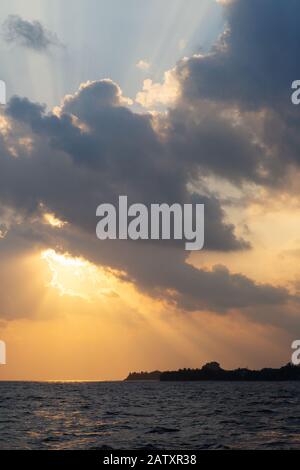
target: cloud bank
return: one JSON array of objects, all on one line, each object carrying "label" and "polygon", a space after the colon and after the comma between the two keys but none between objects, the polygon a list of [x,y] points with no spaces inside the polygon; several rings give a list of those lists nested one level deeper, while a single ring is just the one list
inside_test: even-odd
[{"label": "cloud bank", "polygon": [[[299,118],[296,110],[289,107],[289,86],[297,71],[293,56],[299,34],[296,17],[300,15],[300,8],[296,1],[246,0],[238,0],[225,6],[228,24],[226,31],[209,54],[182,60],[172,72],[178,86],[169,111],[159,114],[133,112],[118,86],[109,79],[84,83],[76,93],[66,97],[60,108],[48,114],[44,106],[19,97],[13,97],[7,107],[5,117],[9,126],[0,142],[0,198],[2,209],[6,214],[6,235],[0,243],[5,251],[13,239],[16,244],[31,243],[36,247],[55,247],[86,258],[94,263],[118,270],[121,276],[148,294],[166,300],[184,310],[209,310],[221,313],[238,309],[258,321],[257,310],[285,308],[298,301],[286,288],[257,283],[240,273],[231,273],[224,265],[209,269],[192,267],[182,246],[167,242],[133,242],[109,241],[101,244],[95,237],[95,209],[102,202],[116,203],[120,194],[128,195],[129,203],[186,203],[198,201],[206,205],[206,250],[231,252],[251,249],[250,242],[237,235],[236,227],[228,222],[221,197],[203,184],[210,175],[228,182],[240,189],[249,184],[265,188],[280,188],[290,165],[298,166],[299,144],[296,130]],[[45,210],[67,223],[59,230],[41,224]],[[167,96],[167,87],[156,90],[150,86],[151,96],[141,93],[140,98],[153,103],[157,94]],[[278,51],[278,34],[282,39]]]}]

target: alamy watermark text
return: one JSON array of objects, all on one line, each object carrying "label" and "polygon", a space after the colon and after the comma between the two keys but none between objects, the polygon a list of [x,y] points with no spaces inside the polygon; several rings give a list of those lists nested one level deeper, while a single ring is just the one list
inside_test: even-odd
[{"label": "alamy watermark text", "polygon": [[103,240],[125,240],[129,239],[134,240],[185,240],[185,249],[191,251],[201,250],[204,245],[204,204],[180,204],[176,203],[171,205],[165,204],[150,204],[150,208],[143,204],[138,203],[128,206],[128,200],[127,196],[119,196],[119,205],[117,209],[113,204],[102,204],[97,207],[96,215],[101,218],[97,225],[96,232],[98,239]]}]

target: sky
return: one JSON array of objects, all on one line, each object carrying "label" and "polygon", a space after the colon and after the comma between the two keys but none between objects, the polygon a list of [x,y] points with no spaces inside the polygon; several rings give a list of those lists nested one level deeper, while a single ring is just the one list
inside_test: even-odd
[{"label": "sky", "polygon": [[[17,15],[26,20],[41,22],[43,26],[57,35],[63,47],[50,49],[44,54],[34,52],[29,49],[9,47],[1,42],[1,69],[2,75],[8,86],[8,97],[16,94],[44,103],[51,107],[58,105],[65,95],[75,92],[81,84],[89,80],[98,80],[102,78],[110,78],[120,85],[126,96],[134,96],[140,89],[145,78],[152,78],[156,81],[161,79],[165,71],[173,67],[182,56],[193,53],[198,50],[208,50],[222,29],[224,23],[221,6],[210,0],[189,0],[187,4],[180,0],[174,0],[142,2],[138,0],[87,0],[68,0],[64,1],[30,0],[25,4],[22,0],[3,0],[1,4],[0,19],[2,24],[11,15]],[[136,65],[141,61],[152,65],[147,69],[140,69]]]},{"label": "sky", "polygon": [[[7,103],[0,111],[0,337],[7,345],[7,365],[0,367],[0,380],[122,380],[131,371],[201,367],[205,362],[218,361],[224,367],[278,367],[290,361],[292,340],[298,339],[300,278],[299,274],[300,236],[299,175],[299,109],[291,103],[291,84],[300,74],[296,58],[299,41],[300,6],[296,0],[167,0],[162,1],[114,0],[26,0],[2,0],[0,10],[0,79],[7,83]],[[201,252],[186,252],[182,244],[165,241],[99,241],[96,236],[96,207],[102,203],[115,203],[122,193],[133,203],[203,203],[205,207],[205,246]]]}]

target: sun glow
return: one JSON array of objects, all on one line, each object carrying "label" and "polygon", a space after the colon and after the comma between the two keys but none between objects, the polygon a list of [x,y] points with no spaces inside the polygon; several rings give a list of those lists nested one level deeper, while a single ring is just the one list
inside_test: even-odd
[{"label": "sun glow", "polygon": [[50,282],[50,286],[59,290],[61,295],[65,295],[79,297],[88,301],[98,298],[101,296],[112,295],[114,292],[113,288],[116,284],[115,276],[103,269],[97,267],[83,258],[77,257],[73,257],[67,253],[57,253],[54,249],[49,249],[41,253],[41,258],[46,261],[52,274],[52,278]]},{"label": "sun glow", "polygon": [[46,224],[47,224],[55,228],[62,228],[65,224],[66,226],[66,222],[64,222],[57,218],[54,214],[50,213],[45,213],[43,217]]}]

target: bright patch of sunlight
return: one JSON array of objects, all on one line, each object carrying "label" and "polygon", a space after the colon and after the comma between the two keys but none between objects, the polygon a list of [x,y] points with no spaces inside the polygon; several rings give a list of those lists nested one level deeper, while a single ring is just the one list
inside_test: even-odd
[{"label": "bright patch of sunlight", "polygon": [[52,249],[49,249],[41,253],[41,258],[46,261],[52,274],[52,278],[50,283],[51,287],[58,289],[61,295],[76,296],[86,300],[91,301],[102,296],[113,295],[116,282],[114,275],[107,271],[97,267],[83,258],[73,257],[67,253],[61,254]]}]

